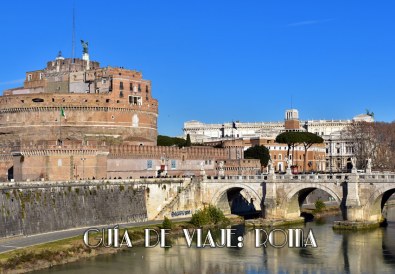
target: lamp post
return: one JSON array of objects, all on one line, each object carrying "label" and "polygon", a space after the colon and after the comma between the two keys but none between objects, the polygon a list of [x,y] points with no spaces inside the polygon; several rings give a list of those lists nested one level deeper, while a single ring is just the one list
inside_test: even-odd
[{"label": "lamp post", "polygon": [[81,159],[83,162],[83,181],[85,179],[84,172],[84,163],[86,159],[84,156],[84,150],[83,149],[79,152],[82,152],[83,156]]},{"label": "lamp post", "polygon": [[330,133],[330,173],[332,176],[332,136]]}]

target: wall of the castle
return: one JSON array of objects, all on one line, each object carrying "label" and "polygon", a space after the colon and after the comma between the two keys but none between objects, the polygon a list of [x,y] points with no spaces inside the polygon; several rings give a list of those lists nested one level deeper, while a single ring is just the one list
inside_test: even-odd
[{"label": "wall of the castle", "polygon": [[[34,95],[30,94],[22,96],[9,96],[1,98],[0,103],[0,129],[4,134],[0,136],[0,142],[6,143],[10,141],[23,140],[31,141],[42,140],[55,140],[59,139],[60,131],[60,104],[62,104],[67,117],[67,123],[62,119],[62,139],[69,138],[83,140],[87,135],[91,139],[104,139],[99,136],[109,136],[112,138],[118,138],[120,142],[130,136],[141,137],[150,140],[155,143],[157,138],[157,101],[153,99],[152,106],[131,106],[128,104],[112,104],[106,103],[106,96],[102,94],[69,94],[65,96],[64,94],[46,94]],[[45,102],[37,103],[31,102],[38,97]]]},{"label": "wall of the castle", "polygon": [[[81,227],[92,227],[100,225],[113,225],[130,222],[147,221],[147,195],[146,186],[133,182],[121,182],[117,183],[97,182],[93,185],[85,181],[77,181],[73,182],[53,182],[49,185],[45,182],[35,182],[27,183],[23,189],[10,183],[3,187],[0,196],[0,202],[3,206],[0,210],[1,219],[0,226],[0,238],[23,236]],[[162,190],[161,196],[166,195]],[[162,196],[160,202],[164,200]]]}]

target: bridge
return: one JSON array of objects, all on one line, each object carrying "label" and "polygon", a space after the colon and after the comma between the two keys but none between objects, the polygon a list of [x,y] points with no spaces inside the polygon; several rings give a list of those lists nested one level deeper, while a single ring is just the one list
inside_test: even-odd
[{"label": "bridge", "polygon": [[[307,195],[316,189],[320,189],[330,194],[340,206],[344,220],[354,222],[381,222],[383,206],[388,199],[395,191],[395,175],[388,173],[372,173],[368,174],[352,173],[330,175],[326,174],[312,175],[286,175],[236,176],[210,176],[194,179],[187,189],[178,195],[172,202],[165,206],[155,218],[159,219],[171,212],[183,209],[196,210],[205,205],[212,204],[220,208],[226,213],[230,213],[235,196],[240,193],[246,200],[251,202],[257,211],[261,210],[264,219],[275,219],[284,220],[298,218],[301,213],[300,208]],[[193,203],[189,201],[192,197],[197,198]]]},{"label": "bridge", "polygon": [[23,236],[80,227],[93,227],[99,225],[110,225],[151,220],[162,220],[165,215],[170,218],[189,216],[209,204],[219,207],[227,214],[240,207],[239,199],[247,203],[249,208],[261,211],[264,219],[285,222],[299,218],[301,212],[300,208],[307,195],[316,189],[320,189],[329,193],[340,206],[345,223],[353,222],[378,224],[383,220],[382,213],[384,204],[395,191],[395,174],[387,173],[372,173],[368,174],[348,173],[331,175],[277,175],[273,174],[262,176],[206,176],[191,178],[167,178],[104,180],[13,182],[0,183],[0,203],[1,207],[0,238]]}]

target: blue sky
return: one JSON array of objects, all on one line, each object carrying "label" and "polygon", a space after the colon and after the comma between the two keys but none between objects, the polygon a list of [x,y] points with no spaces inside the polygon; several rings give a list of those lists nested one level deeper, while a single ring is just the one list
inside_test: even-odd
[{"label": "blue sky", "polygon": [[[173,136],[182,134],[183,122],[196,119],[207,123],[219,123],[237,120],[244,122],[284,120],[286,109],[291,107],[291,97],[301,119],[347,119],[371,109],[375,114],[376,120],[390,122],[395,119],[395,70],[394,1],[185,1],[80,1],[76,3],[76,57],[82,58],[82,47],[79,40],[91,41],[89,51],[91,60],[100,61],[102,66],[122,66],[129,69],[142,70],[144,78],[152,81],[152,95],[159,100],[158,134]],[[66,57],[72,57],[72,17],[73,1],[4,1],[0,13],[0,21],[2,28],[0,90],[21,86],[26,71],[45,68],[47,61],[54,60],[60,49]]]}]

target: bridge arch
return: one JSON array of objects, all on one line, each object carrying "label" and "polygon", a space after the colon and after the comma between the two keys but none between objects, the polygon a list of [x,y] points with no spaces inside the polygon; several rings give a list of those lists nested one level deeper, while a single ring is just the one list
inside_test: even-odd
[{"label": "bridge arch", "polygon": [[214,205],[220,208],[225,212],[227,212],[227,209],[221,207],[221,202],[228,202],[229,210],[232,208],[232,204],[235,197],[239,193],[245,197],[250,199],[253,198],[253,204],[256,210],[261,210],[262,199],[258,193],[254,189],[247,185],[238,183],[236,184],[231,184],[221,187],[213,196],[211,200],[210,204]]},{"label": "bridge arch", "polygon": [[[290,190],[289,190],[281,201],[279,201],[281,206],[280,207],[282,214],[284,218],[293,218],[300,217],[300,209],[303,202],[310,193],[315,190],[318,189],[322,190],[330,194],[341,207],[343,213],[342,202],[343,198],[338,194],[342,194],[336,191],[328,186],[328,183],[309,183],[308,185],[301,183],[302,184],[297,184]],[[343,191],[341,186],[335,186],[341,188],[341,192]]]},{"label": "bridge arch", "polygon": [[371,221],[380,221],[382,218],[382,214],[383,208],[385,204],[393,193],[395,193],[395,189],[394,185],[386,185],[376,189],[371,196],[370,196],[363,209],[363,215],[364,220]]}]

